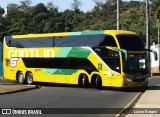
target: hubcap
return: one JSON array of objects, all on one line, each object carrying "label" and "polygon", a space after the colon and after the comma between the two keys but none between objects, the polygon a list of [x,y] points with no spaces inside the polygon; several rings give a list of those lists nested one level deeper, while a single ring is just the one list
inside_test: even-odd
[{"label": "hubcap", "polygon": [[19,81],[21,84],[24,80],[24,78],[23,74],[20,74],[19,77]]},{"label": "hubcap", "polygon": [[28,83],[31,84],[32,82],[32,76],[30,74],[28,77]]},{"label": "hubcap", "polygon": [[82,85],[86,84],[85,83],[85,78],[83,76],[82,81]]}]

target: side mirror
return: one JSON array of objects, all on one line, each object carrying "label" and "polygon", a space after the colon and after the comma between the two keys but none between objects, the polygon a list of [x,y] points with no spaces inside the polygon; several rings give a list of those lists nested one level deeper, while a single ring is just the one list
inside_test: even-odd
[{"label": "side mirror", "polygon": [[156,61],[158,60],[158,55],[156,51],[154,50],[145,49],[148,50],[146,51],[152,52]]},{"label": "side mirror", "polygon": [[128,53],[127,50],[115,47],[110,47],[113,48],[115,50],[119,51],[123,53],[125,57],[125,61],[127,61],[128,57]]}]

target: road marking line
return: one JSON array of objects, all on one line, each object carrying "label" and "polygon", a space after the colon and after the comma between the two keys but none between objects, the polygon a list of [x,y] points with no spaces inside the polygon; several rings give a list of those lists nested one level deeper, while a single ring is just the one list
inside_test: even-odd
[{"label": "road marking line", "polygon": [[141,94],[143,94],[143,92],[139,92],[126,106],[117,114],[116,113],[115,117],[120,117],[124,112],[133,107],[134,103],[140,98]]}]

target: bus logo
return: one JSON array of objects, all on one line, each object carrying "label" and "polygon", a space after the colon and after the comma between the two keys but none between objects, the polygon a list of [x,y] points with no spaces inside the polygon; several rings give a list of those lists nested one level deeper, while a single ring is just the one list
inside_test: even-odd
[{"label": "bus logo", "polygon": [[9,50],[8,53],[8,58],[10,59],[12,57],[54,57],[54,53],[55,54],[53,49],[45,49],[41,50],[35,49],[19,50],[15,50],[17,49],[13,50]]},{"label": "bus logo", "polygon": [[102,70],[102,64],[100,62],[98,65],[98,70]]}]

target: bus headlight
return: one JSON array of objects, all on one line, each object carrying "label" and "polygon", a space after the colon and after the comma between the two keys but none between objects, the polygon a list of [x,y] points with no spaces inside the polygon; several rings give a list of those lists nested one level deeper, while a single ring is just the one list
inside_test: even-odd
[{"label": "bus headlight", "polygon": [[124,77],[125,80],[131,82],[132,82],[132,79],[130,78]]},{"label": "bus headlight", "polygon": [[144,77],[136,77],[132,78],[124,77],[125,80],[131,82],[141,82],[148,81],[148,78]]}]

